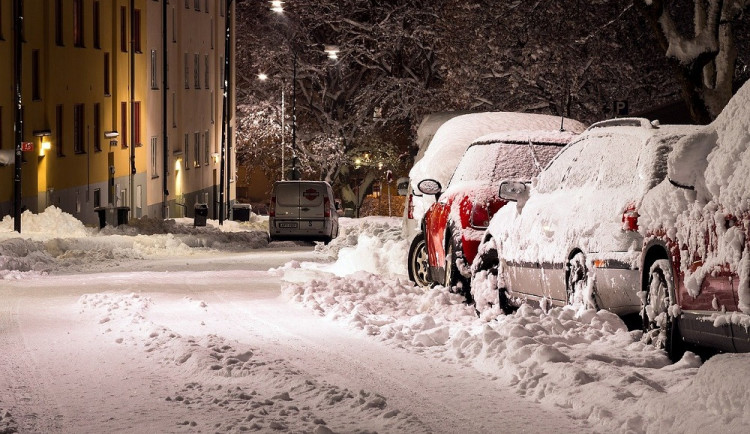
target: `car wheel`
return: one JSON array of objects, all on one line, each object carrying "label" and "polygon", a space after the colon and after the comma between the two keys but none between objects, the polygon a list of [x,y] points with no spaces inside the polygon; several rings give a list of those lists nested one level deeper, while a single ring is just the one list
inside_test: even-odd
[{"label": "car wheel", "polygon": [[578,251],[568,262],[566,274],[566,288],[567,304],[570,306],[583,306],[586,308],[592,308],[598,310],[598,306],[593,289],[589,287],[589,274],[584,254]]},{"label": "car wheel", "polygon": [[475,304],[475,309],[480,316],[486,310],[490,309],[497,304],[505,315],[513,313],[517,308],[511,302],[507,289],[501,286],[498,281],[499,267],[498,251],[494,248],[490,248],[478,255],[474,261],[471,283],[471,294]]},{"label": "car wheel", "polygon": [[473,301],[470,289],[469,281],[462,276],[456,264],[459,257],[457,253],[463,251],[460,247],[456,245],[458,243],[452,239],[450,234],[448,234],[449,240],[445,256],[445,266],[444,285],[453,292],[459,293],[465,297],[470,304]]},{"label": "car wheel", "polygon": [[408,260],[408,269],[409,279],[418,286],[423,287],[428,287],[433,283],[429,277],[429,268],[427,248],[423,232],[419,233],[412,241],[409,251]]},{"label": "car wheel", "polygon": [[642,298],[642,304],[641,315],[645,340],[658,348],[665,350],[672,361],[678,361],[684,352],[679,334],[679,330],[676,324],[676,320],[671,311],[674,305],[674,289],[671,264],[668,259],[661,259],[655,261],[649,268],[649,279]]}]

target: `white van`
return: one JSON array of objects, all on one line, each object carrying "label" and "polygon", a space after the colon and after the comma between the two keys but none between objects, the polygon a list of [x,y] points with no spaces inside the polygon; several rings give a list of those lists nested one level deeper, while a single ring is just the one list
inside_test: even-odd
[{"label": "white van", "polygon": [[325,181],[278,181],[274,183],[269,214],[269,235],[271,240],[288,239],[308,239],[329,242],[338,236],[339,228],[336,204],[331,186]]}]

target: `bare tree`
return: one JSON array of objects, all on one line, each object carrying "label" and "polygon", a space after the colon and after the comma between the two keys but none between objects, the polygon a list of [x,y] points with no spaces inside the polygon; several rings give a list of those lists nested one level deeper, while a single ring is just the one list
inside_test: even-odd
[{"label": "bare tree", "polygon": [[699,123],[708,123],[718,115],[732,96],[737,66],[738,54],[736,43],[735,27],[744,17],[744,13],[750,4],[747,0],[692,0],[692,26],[681,25],[680,14],[680,7],[687,8],[677,0],[634,0],[637,6],[647,18],[667,57],[671,60],[678,79],[683,97],[689,106],[692,118]]}]

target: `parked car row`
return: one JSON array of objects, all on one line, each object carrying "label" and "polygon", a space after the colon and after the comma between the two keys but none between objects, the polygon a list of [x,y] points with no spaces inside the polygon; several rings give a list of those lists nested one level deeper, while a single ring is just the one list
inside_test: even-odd
[{"label": "parked car row", "polygon": [[639,118],[621,118],[596,123],[581,134],[519,131],[493,135],[476,140],[467,150],[446,188],[438,179],[423,179],[417,186],[425,196],[432,195],[437,199],[426,212],[422,225],[424,237],[416,237],[411,249],[421,242],[425,253],[409,252],[410,276],[419,275],[419,284],[440,284],[466,295],[483,317],[510,312],[524,302],[538,303],[544,310],[552,306],[571,306],[581,309],[608,309],[620,315],[639,316],[645,339],[664,349],[675,360],[681,357],[686,342],[725,351],[750,352],[750,167],[750,84],[743,86],[712,125],[704,126],[669,126]]}]

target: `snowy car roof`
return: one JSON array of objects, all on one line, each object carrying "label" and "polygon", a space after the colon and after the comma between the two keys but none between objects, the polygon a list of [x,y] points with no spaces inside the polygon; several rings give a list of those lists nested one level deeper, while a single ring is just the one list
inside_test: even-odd
[{"label": "snowy car roof", "polygon": [[559,130],[561,123],[566,131],[581,132],[587,128],[584,124],[575,120],[551,115],[508,112],[486,112],[468,114],[455,117],[442,124],[435,134],[423,158],[416,163],[409,173],[413,188],[422,180],[429,178],[436,179],[443,185],[447,185],[458,163],[464,152],[477,138],[493,132],[504,132],[520,130]]}]

